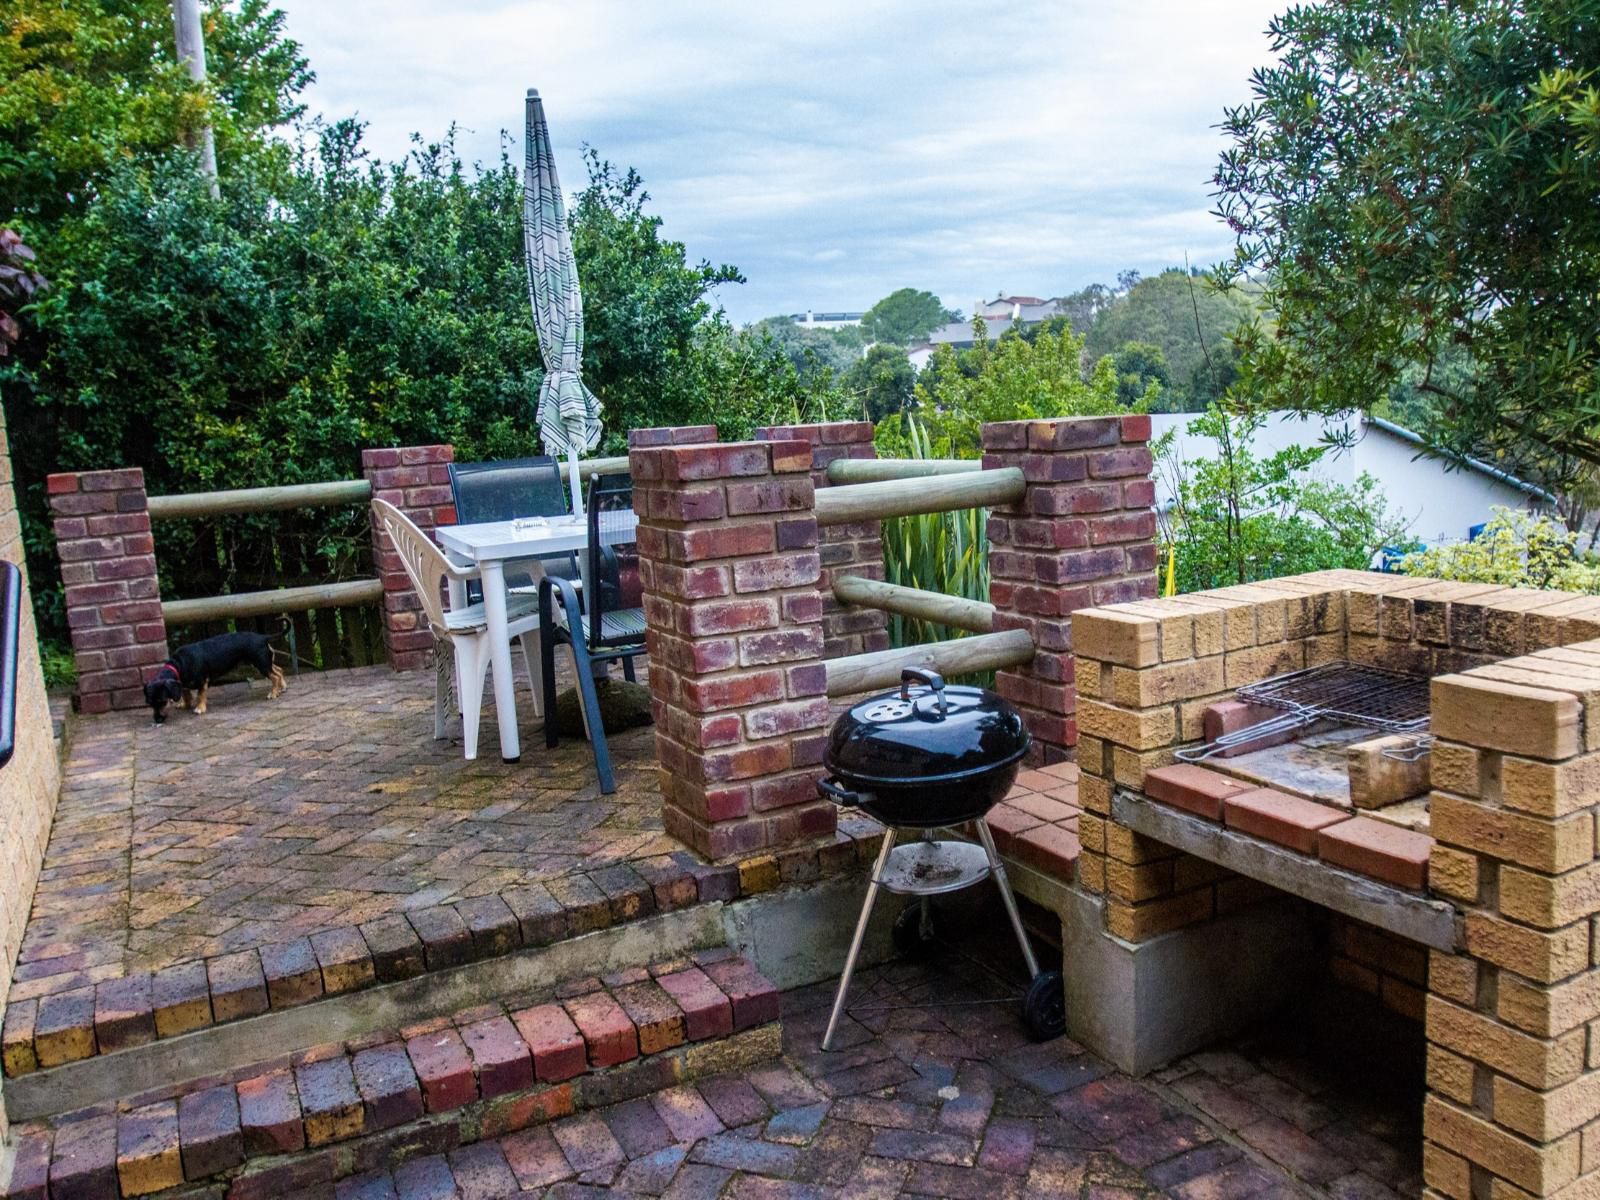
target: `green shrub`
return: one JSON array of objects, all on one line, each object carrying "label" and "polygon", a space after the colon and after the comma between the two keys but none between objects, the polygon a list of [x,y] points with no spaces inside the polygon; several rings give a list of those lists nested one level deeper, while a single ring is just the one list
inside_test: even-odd
[{"label": "green shrub", "polygon": [[1483,532],[1474,540],[1435,547],[1406,556],[1399,565],[1402,573],[1457,581],[1491,583],[1509,586],[1600,594],[1600,559],[1593,554],[1580,555],[1577,550],[1578,535],[1550,517],[1497,506]]}]

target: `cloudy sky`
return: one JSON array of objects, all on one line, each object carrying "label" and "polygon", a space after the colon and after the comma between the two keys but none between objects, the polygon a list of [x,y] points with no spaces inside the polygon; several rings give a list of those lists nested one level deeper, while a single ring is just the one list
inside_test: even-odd
[{"label": "cloudy sky", "polygon": [[384,157],[404,153],[412,130],[436,139],[455,120],[467,159],[493,160],[507,130],[521,156],[522,96],[535,85],[544,98],[568,193],[582,186],[581,144],[642,173],[668,235],[686,243],[692,257],[737,264],[750,282],[721,289],[720,300],[739,322],[779,312],[862,308],[901,285],[930,289],[960,310],[999,292],[1055,296],[1133,268],[1147,273],[1184,260],[1207,265],[1226,253],[1227,233],[1210,214],[1209,181],[1222,140],[1215,127],[1223,107],[1247,99],[1249,72],[1270,57],[1263,29],[1284,0],[1067,0],[1021,3],[696,0],[278,0],[319,77],[308,98],[314,111],[366,120],[371,146]]}]

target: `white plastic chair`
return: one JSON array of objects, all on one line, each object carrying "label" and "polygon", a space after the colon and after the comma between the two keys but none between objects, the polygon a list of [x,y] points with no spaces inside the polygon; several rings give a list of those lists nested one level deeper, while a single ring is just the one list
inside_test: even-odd
[{"label": "white plastic chair", "polygon": [[[373,515],[392,542],[420,602],[434,637],[453,649],[455,687],[462,719],[465,758],[475,760],[485,681],[491,657],[484,603],[480,602],[446,608],[442,598],[442,586],[478,578],[477,570],[453,565],[438,546],[401,511],[383,499],[372,500]],[[518,643],[534,698],[535,715],[543,715],[542,690],[530,664],[539,660],[539,603],[537,594],[511,593],[507,595],[508,635]],[[442,672],[435,670],[435,739],[445,738],[447,695]],[[464,586],[452,590],[464,596]]]}]

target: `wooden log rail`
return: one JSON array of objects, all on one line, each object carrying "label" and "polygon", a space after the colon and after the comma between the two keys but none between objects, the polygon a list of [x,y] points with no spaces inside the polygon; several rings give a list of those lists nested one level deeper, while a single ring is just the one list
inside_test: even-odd
[{"label": "wooden log rail", "polygon": [[970,473],[982,470],[981,460],[972,459],[862,459],[844,458],[833,461],[827,469],[829,484],[841,485]]},{"label": "wooden log rail", "polygon": [[[256,488],[148,497],[148,510],[152,521],[184,519],[370,502],[372,492],[370,482],[364,478]],[[581,481],[595,474],[627,473],[629,460],[625,457],[581,459],[577,470]]]},{"label": "wooden log rail", "polygon": [[1021,498],[1026,487],[1022,470],[1015,468],[971,471],[953,475],[897,479],[822,488],[815,493],[815,513],[819,525],[828,526],[1013,503]]},{"label": "wooden log rail", "polygon": [[162,615],[168,626],[330,608],[358,606],[382,602],[383,584],[374,577],[326,584],[258,591],[162,602]]},{"label": "wooden log rail", "polygon": [[850,575],[840,575],[833,579],[833,594],[842,603],[879,609],[895,614],[977,633],[992,632],[995,609],[992,604]]},{"label": "wooden log rail", "polygon": [[907,667],[922,667],[947,675],[959,675],[1020,665],[1032,660],[1035,650],[1031,635],[1025,630],[1018,629],[826,660],[827,694],[831,697],[848,696],[899,684],[902,670]]}]

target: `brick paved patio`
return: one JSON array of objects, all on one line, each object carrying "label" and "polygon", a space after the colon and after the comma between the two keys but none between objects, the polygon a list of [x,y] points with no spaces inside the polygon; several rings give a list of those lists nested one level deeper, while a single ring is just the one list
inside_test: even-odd
[{"label": "brick paved patio", "polygon": [[611,737],[619,790],[600,796],[587,743],[569,738],[550,752],[522,694],[523,762],[503,765],[494,752],[492,704],[483,721],[490,738],[484,757],[466,762],[458,739],[432,740],[432,676],[378,668],[294,677],[283,700],[267,702],[264,687],[221,689],[203,719],[181,711],[159,727],[143,711],[84,719],[74,731],[64,787],[21,955],[13,1001],[119,975],[266,945],[384,916],[661,855],[677,847],[662,831],[649,728]]},{"label": "brick paved patio", "polygon": [[843,1049],[824,1056],[817,1049],[832,983],[783,996],[785,1057],[781,1062],[701,1081],[340,1183],[338,1200],[458,1196],[484,1199],[522,1193],[568,1196],[761,1197],[1080,1197],[1107,1200],[1164,1193],[1187,1200],[1287,1196],[1379,1200],[1420,1193],[1419,1093],[1388,1101],[1342,1087],[1276,1036],[1194,1056],[1146,1081],[1129,1080],[1064,1038],[1042,1046],[1028,1043],[1013,1005],[976,1005],[863,1012],[872,1006],[990,999],[1016,987],[970,961],[951,957],[938,966],[895,965],[864,974],[852,1001],[861,1017],[842,1030]]}]

